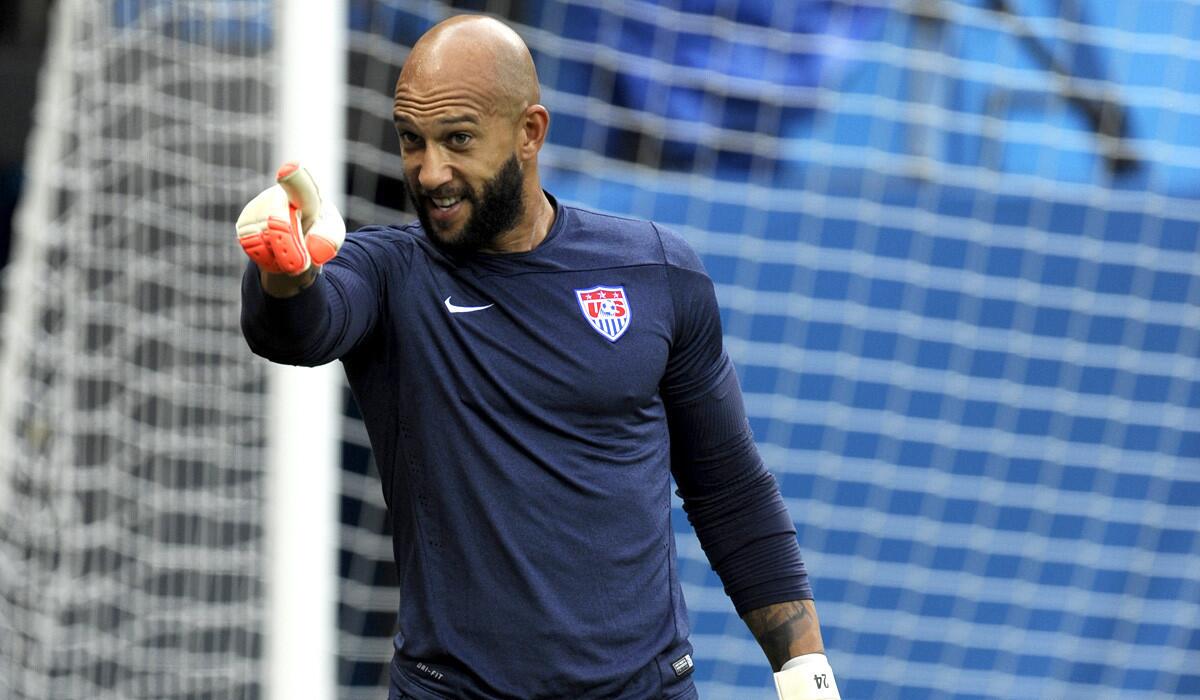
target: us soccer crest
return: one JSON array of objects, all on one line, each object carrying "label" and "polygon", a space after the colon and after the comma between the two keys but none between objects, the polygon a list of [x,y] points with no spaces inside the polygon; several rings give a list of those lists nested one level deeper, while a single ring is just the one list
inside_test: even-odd
[{"label": "us soccer crest", "polygon": [[574,290],[584,316],[594,330],[614,343],[628,328],[631,314],[631,310],[623,287],[596,286],[588,289]]}]

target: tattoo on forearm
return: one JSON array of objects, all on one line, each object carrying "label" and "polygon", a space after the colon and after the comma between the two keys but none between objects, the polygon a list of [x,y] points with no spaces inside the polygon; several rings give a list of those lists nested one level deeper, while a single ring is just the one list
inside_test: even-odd
[{"label": "tattoo on forearm", "polygon": [[798,603],[790,603],[767,609],[767,614],[760,627],[763,631],[755,636],[767,653],[769,658],[775,658],[788,653],[788,646],[795,636],[793,624],[801,621],[807,616],[807,612],[803,606]]},{"label": "tattoo on forearm", "polygon": [[786,661],[796,655],[818,650],[821,646],[819,628],[815,618],[801,600],[772,605],[751,611],[744,616],[744,620],[773,666],[776,670]]}]

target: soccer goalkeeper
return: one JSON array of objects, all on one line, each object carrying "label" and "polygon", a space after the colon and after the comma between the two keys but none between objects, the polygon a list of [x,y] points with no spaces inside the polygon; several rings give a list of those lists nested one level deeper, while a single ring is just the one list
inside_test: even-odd
[{"label": "soccer goalkeeper", "polygon": [[368,227],[346,238],[339,214],[320,199],[306,172],[292,163],[279,170],[278,184],[251,200],[237,223],[238,239],[253,261],[243,279],[243,331],[252,350],[276,362],[310,365],[341,359],[370,434],[394,528],[394,552],[402,590],[391,672],[390,698],[694,698],[693,665],[669,514],[671,476],[713,569],[774,668],[779,697],[790,700],[838,698],[794,529],[774,479],[762,464],[751,436],[738,383],[723,346],[714,288],[693,251],[676,235],[651,223],[599,214],[561,204],[539,186],[538,155],[549,127],[530,53],[515,32],[496,20],[461,15],[439,24],[415,44],[396,85],[394,111],[407,183],[419,224]]}]

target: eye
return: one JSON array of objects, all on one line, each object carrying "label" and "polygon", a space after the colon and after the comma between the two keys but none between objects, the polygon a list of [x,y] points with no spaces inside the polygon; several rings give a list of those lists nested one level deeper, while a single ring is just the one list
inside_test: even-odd
[{"label": "eye", "polygon": [[470,143],[472,136],[465,132],[456,132],[450,136],[449,140],[452,145],[456,147],[463,147]]},{"label": "eye", "polygon": [[416,133],[402,129],[399,134],[400,141],[403,146],[415,146],[420,144],[420,138]]}]

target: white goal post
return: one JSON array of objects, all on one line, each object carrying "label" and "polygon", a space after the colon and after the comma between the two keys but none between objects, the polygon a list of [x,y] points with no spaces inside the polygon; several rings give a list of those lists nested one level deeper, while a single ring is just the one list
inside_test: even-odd
[{"label": "white goal post", "polygon": [[[332,700],[336,695],[336,559],[338,535],[339,452],[343,374],[338,362],[313,369],[274,365],[269,375],[267,534],[269,626],[267,630],[268,700],[287,700],[300,697]],[[344,155],[345,90],[347,21],[345,0],[277,0],[278,122],[277,162],[294,159],[304,163],[318,182],[322,197],[341,207]]]}]

